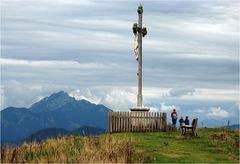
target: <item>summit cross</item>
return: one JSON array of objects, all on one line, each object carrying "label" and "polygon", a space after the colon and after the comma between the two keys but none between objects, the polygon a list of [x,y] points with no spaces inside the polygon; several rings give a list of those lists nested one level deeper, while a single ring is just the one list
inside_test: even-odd
[{"label": "summit cross", "polygon": [[137,72],[138,78],[138,88],[137,103],[137,107],[132,108],[129,110],[134,111],[149,111],[149,109],[148,108],[144,108],[143,98],[142,91],[142,37],[143,37],[147,34],[147,30],[146,27],[142,27],[143,9],[143,8],[141,4],[138,8],[137,13],[138,11],[138,23],[134,23],[133,26],[133,32],[135,36],[135,43],[134,50],[136,55],[136,59],[138,63],[138,74]]}]

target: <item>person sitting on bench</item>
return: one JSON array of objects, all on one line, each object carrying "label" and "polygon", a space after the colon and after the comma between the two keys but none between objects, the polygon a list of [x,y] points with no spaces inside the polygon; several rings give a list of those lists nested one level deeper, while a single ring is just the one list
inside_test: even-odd
[{"label": "person sitting on bench", "polygon": [[185,125],[184,125],[181,127],[182,131],[182,135],[185,135],[187,132],[187,130],[191,130],[192,131],[188,131],[195,136],[199,135],[197,133],[197,128],[198,118],[193,119],[192,123],[193,124],[189,125],[186,124],[189,124],[189,121],[187,117],[186,116],[185,123],[186,125]]},{"label": "person sitting on bench", "polygon": [[189,120],[187,115],[185,120],[185,122],[184,120],[185,125],[189,125]]},{"label": "person sitting on bench", "polygon": [[179,128],[179,129],[183,126],[184,122],[184,120],[182,116],[181,117],[179,120],[180,127]]}]

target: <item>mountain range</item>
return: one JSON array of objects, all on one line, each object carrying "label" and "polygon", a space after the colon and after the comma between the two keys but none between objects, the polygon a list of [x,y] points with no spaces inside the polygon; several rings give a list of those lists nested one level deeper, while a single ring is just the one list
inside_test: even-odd
[{"label": "mountain range", "polygon": [[29,108],[22,108],[10,107],[6,108],[1,111],[1,142],[12,142],[21,140],[26,138],[33,133],[37,132],[41,129],[52,128],[62,128],[71,131],[85,125],[107,129],[108,121],[108,112],[113,111],[103,105],[94,104],[84,99],[80,100],[76,100],[75,98],[71,97],[64,91],[60,91],[42,99],[34,104]]}]

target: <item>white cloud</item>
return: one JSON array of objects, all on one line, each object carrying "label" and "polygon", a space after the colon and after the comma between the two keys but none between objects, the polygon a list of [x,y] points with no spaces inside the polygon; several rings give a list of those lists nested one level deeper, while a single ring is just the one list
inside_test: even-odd
[{"label": "white cloud", "polygon": [[193,96],[195,92],[195,89],[192,87],[183,87],[181,88],[174,88],[170,90],[169,89],[168,96],[171,97],[180,97],[186,95],[188,95]]},{"label": "white cloud", "polygon": [[[80,99],[85,99],[93,103],[98,104],[102,104],[106,106],[115,111],[129,111],[129,109],[136,106],[137,98],[136,92],[136,88],[134,87],[110,87],[106,88],[98,87],[100,88],[95,88],[79,89],[71,91],[69,95],[79,100]],[[150,110],[150,111],[163,112],[167,112],[171,111],[175,108],[177,111],[181,109],[179,106],[172,105],[168,105],[164,102],[162,102],[159,107],[155,106],[144,106],[151,109]],[[149,97],[153,98],[151,95]]]},{"label": "white cloud", "polygon": [[22,60],[16,59],[0,58],[0,64],[3,66],[18,66],[33,67],[50,68],[54,68],[58,69],[60,68],[64,69],[71,68],[88,69],[98,69],[107,68],[108,66],[102,64],[96,63],[81,63],[74,61],[55,60]]},{"label": "white cloud", "polygon": [[219,120],[230,117],[230,116],[234,116],[235,114],[233,110],[232,112],[232,107],[230,106],[229,105],[228,110],[224,109],[221,107],[204,107],[197,109],[193,110],[193,112],[195,115],[199,115],[202,117],[200,118],[206,119],[210,119]]},{"label": "white cloud", "polygon": [[44,9],[56,7],[62,8],[78,6],[86,6],[93,5],[97,4],[93,1],[91,0],[37,0],[33,1],[29,0],[3,0],[2,4],[5,8],[10,9],[16,9],[21,10],[22,8],[25,10],[38,9]]},{"label": "white cloud", "polygon": [[[203,88],[183,87],[175,88],[151,87],[143,87],[143,94],[144,98],[150,99],[154,99],[171,98],[181,99],[190,100],[220,100],[233,101],[237,101],[239,96],[237,90],[233,89],[229,89],[219,88],[216,89],[212,88]],[[235,103],[238,104],[238,102]]]},{"label": "white cloud", "polygon": [[4,106],[1,106],[1,110],[6,107],[12,106],[15,107],[29,107],[34,103],[38,101],[44,97],[48,96],[53,93],[62,90],[67,90],[68,86],[62,85],[64,86],[60,86],[55,84],[47,83],[38,84],[30,83],[32,84],[26,83],[22,83],[18,81],[12,80],[6,84],[2,85],[1,89],[2,91],[0,92],[4,93],[5,101]]},{"label": "white cloud", "polygon": [[0,85],[0,109],[1,109],[6,106],[6,100],[4,92],[4,86]]},{"label": "white cloud", "polygon": [[136,94],[135,94],[133,89],[129,87],[130,88],[126,87],[121,88],[119,87],[113,87],[103,88],[99,87],[101,88],[94,88],[88,89],[90,88],[80,89],[75,89],[77,90],[70,91],[69,95],[73,97],[78,100],[83,99],[84,99],[96,104],[102,104],[106,106],[115,111],[129,111],[130,108],[135,106],[136,102]]},{"label": "white cloud", "polygon": [[97,98],[96,96],[92,94],[91,90],[87,88],[87,89],[82,90],[78,89],[74,90],[69,92],[69,96],[73,97],[77,100],[85,99],[86,100],[92,103],[99,104],[101,100],[102,99]]},{"label": "white cloud", "polygon": [[238,109],[239,111],[240,107],[240,100],[236,102],[235,105]]},{"label": "white cloud", "polygon": [[107,106],[116,111],[130,111],[128,110],[132,107],[135,107],[136,102],[137,98],[135,97],[137,97],[133,90],[129,88],[122,89],[120,88],[115,88],[111,89],[105,93],[105,97],[102,98],[101,103],[106,104],[106,106]]},{"label": "white cloud", "polygon": [[89,5],[95,5],[96,3],[92,0],[79,0],[81,1],[77,0],[66,0],[68,1],[64,0],[49,0],[51,1],[47,0],[41,0],[42,3],[45,3],[45,5],[53,4],[55,5],[59,5],[59,4],[63,6],[68,5],[74,5],[72,6],[79,5],[84,5],[82,6]]},{"label": "white cloud", "polygon": [[208,112],[207,115],[211,117],[218,118],[226,118],[230,116],[230,114],[225,110],[220,107],[211,107]]},{"label": "white cloud", "polygon": [[[143,97],[146,98],[144,97],[149,98],[160,98],[164,97],[167,92],[168,92],[169,88],[157,87],[151,87],[147,86],[146,88],[144,85],[143,90]],[[137,87],[135,87],[135,90],[137,90]]]},{"label": "white cloud", "polygon": [[192,95],[190,99],[201,100],[220,100],[233,101],[237,101],[238,97],[238,91],[234,89],[227,89],[221,88],[216,89],[210,88],[195,88],[196,91],[193,97]]},{"label": "white cloud", "polygon": [[145,106],[150,109],[150,112],[159,112],[159,109],[155,107],[149,107]]},{"label": "white cloud", "polygon": [[160,104],[160,110],[162,111],[169,112],[167,111],[172,111],[174,109],[179,110],[179,107],[177,107],[174,105],[165,105],[167,104],[163,102],[163,103]]},{"label": "white cloud", "polygon": [[206,111],[203,109],[198,109],[193,112],[197,113],[204,113]]},{"label": "white cloud", "polygon": [[[95,27],[98,27],[98,29],[105,30],[109,30],[113,29],[118,30],[129,29],[129,25],[133,24],[132,23],[132,22],[124,20],[107,19],[105,18],[100,20],[98,19],[90,19],[92,20],[86,19],[74,19],[68,20],[68,22],[77,26],[82,27],[88,27],[90,29],[95,29]],[[117,33],[114,35],[109,35],[112,37],[119,39],[120,39],[124,36]],[[101,37],[105,37],[108,36],[108,32],[101,36]],[[98,33],[95,34],[98,35]]]}]

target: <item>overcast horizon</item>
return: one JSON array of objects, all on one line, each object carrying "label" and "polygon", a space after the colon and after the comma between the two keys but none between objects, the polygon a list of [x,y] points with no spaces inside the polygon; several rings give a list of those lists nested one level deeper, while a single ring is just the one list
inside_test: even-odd
[{"label": "overcast horizon", "polygon": [[[152,111],[164,111],[169,113],[175,107],[181,116],[188,115],[192,117],[198,117],[202,120],[218,120],[221,125],[230,120],[234,123],[239,123],[239,1],[204,1],[188,0],[182,1],[174,0],[168,1],[156,0],[130,1],[124,0],[115,1],[105,0],[101,1],[93,0],[38,0],[34,1],[26,0],[2,0],[1,5],[1,84],[0,88],[1,98],[1,110],[9,106],[22,107],[29,107],[35,102],[51,94],[62,90],[67,92],[77,99],[85,99],[97,104],[102,104],[116,111],[129,111],[130,107],[136,106],[137,84],[137,64],[133,50],[134,36],[132,32],[132,25],[138,20],[137,9],[140,2],[143,6],[143,26],[147,27],[148,33],[143,39],[143,96],[145,106],[150,107]],[[216,125],[211,121],[212,126]]]}]

